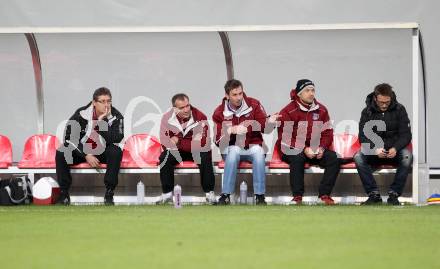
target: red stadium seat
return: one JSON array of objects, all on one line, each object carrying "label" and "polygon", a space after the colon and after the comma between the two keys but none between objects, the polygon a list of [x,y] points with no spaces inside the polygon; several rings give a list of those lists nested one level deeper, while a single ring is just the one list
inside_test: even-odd
[{"label": "red stadium seat", "polygon": [[128,138],[125,143],[123,151],[123,155],[121,163],[121,168],[154,168],[158,166],[159,162],[159,157],[162,151],[162,148],[160,143],[156,137],[145,134],[137,134]]},{"label": "red stadium seat", "polygon": [[12,163],[12,146],[10,141],[8,137],[1,135],[0,136],[0,168],[8,168]]},{"label": "red stadium seat", "polygon": [[19,168],[55,168],[55,156],[59,143],[56,137],[57,136],[46,134],[32,136],[26,141],[21,161],[17,164]]},{"label": "red stadium seat", "polygon": [[354,156],[360,149],[360,144],[357,135],[347,134],[343,133],[345,134],[335,134],[332,149],[337,153],[339,158],[344,159],[342,160],[352,161]]},{"label": "red stadium seat", "polygon": [[289,168],[289,164],[288,164],[281,159],[281,153],[279,150],[279,143],[277,142],[274,147],[272,158],[270,162],[269,163],[269,167],[270,169]]},{"label": "red stadium seat", "polygon": [[[162,147],[159,141],[154,137],[147,134],[138,134],[134,135],[127,140],[125,144],[123,154],[123,158],[121,164],[121,168],[156,168],[159,164],[159,157],[162,151]],[[192,161],[184,161],[176,165],[175,168],[182,169],[187,169],[198,168],[197,164]]]},{"label": "red stadium seat", "polygon": [[348,134],[344,133],[345,134],[335,134],[333,143],[332,148],[338,155],[339,158],[341,158],[342,162],[341,168],[355,168],[355,163],[354,165],[353,159],[354,155],[360,150],[361,146],[358,139],[357,135]]}]

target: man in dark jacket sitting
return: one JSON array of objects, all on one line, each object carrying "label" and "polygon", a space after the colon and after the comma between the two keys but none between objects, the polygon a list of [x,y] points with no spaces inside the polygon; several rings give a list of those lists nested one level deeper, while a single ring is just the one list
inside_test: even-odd
[{"label": "man in dark jacket sitting", "polygon": [[365,190],[369,197],[363,204],[367,205],[383,203],[375,180],[372,173],[372,169],[370,165],[393,164],[397,165],[397,170],[393,182],[389,188],[387,203],[393,205],[400,205],[398,198],[402,193],[412,162],[412,152],[406,148],[412,139],[410,123],[405,107],[401,104],[397,102],[396,95],[389,84],[384,83],[376,86],[373,92],[368,95],[366,99],[366,108],[363,109],[359,125],[359,139],[362,146],[360,151],[353,157],[360,177]]},{"label": "man in dark jacket sitting", "polygon": [[100,168],[100,163],[107,163],[107,170],[104,179],[106,190],[103,202],[107,205],[114,205],[113,197],[114,191],[118,183],[118,177],[122,155],[122,151],[118,144],[123,138],[124,134],[122,114],[112,106],[112,96],[109,89],[103,87],[95,90],[92,101],[85,106],[78,109],[69,120],[66,125],[64,143],[56,152],[56,167],[57,179],[60,185],[61,192],[57,203],[66,205],[70,204],[69,189],[72,181],[69,166],[81,163],[86,162],[92,167],[98,169]]}]

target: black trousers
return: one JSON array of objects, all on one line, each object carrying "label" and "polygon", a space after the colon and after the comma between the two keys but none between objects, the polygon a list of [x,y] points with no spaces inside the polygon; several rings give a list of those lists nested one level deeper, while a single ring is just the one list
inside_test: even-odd
[{"label": "black trousers", "polygon": [[[193,156],[191,152],[166,150],[162,152],[159,158],[160,162],[160,177],[162,188],[163,193],[167,193],[173,191],[174,185],[174,170],[175,166],[179,163],[175,156],[178,152],[180,155],[182,161],[194,161]],[[215,179],[213,171],[212,159],[211,152],[201,152],[195,154],[200,154],[200,162],[198,165],[200,171],[201,185],[204,192],[214,191]]]},{"label": "black trousers", "polygon": [[[104,177],[104,183],[107,189],[114,190],[118,183],[118,176],[120,168],[122,156],[122,150],[118,146],[112,145],[107,145],[105,151],[100,155],[94,156],[102,163],[107,164],[107,168],[106,173]],[[74,150],[72,153],[73,161],[72,163],[68,163],[65,157],[64,152],[57,150],[56,155],[56,171],[58,182],[60,186],[61,190],[68,191],[72,183],[72,179],[69,166],[81,163],[86,162],[86,159],[78,154]]]},{"label": "black trousers", "polygon": [[293,196],[299,195],[303,197],[304,191],[304,165],[306,162],[312,164],[317,164],[325,169],[319,188],[319,196],[326,195],[330,195],[335,183],[340,170],[340,159],[338,159],[336,153],[330,150],[325,150],[323,156],[320,160],[316,159],[309,159],[303,152],[299,154],[295,155],[287,155],[283,154],[282,160],[289,163],[290,169],[290,181],[291,189]]}]

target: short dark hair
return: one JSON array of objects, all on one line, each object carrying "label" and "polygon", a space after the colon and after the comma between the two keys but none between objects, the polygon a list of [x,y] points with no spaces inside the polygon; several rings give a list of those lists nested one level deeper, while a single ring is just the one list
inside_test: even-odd
[{"label": "short dark hair", "polygon": [[393,96],[393,93],[392,86],[386,83],[381,83],[383,84],[378,84],[374,89],[374,95],[377,96],[379,95],[391,97]]},{"label": "short dark hair", "polygon": [[101,87],[101,88],[96,89],[93,94],[93,99],[94,101],[98,101],[98,97],[104,95],[110,96],[110,98],[112,97],[111,93],[109,89],[105,87]]},{"label": "short dark hair", "polygon": [[174,108],[176,100],[182,100],[182,101],[186,99],[189,100],[189,98],[186,94],[182,93],[177,93],[179,94],[176,94],[172,97],[171,102]]},{"label": "short dark hair", "polygon": [[225,92],[225,93],[229,95],[230,91],[239,87],[243,88],[243,87],[242,83],[238,80],[234,79],[231,79],[226,82],[224,86]]}]

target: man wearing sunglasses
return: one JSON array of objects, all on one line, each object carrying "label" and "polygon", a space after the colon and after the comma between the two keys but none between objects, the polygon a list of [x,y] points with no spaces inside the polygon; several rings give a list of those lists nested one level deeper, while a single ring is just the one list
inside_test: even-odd
[{"label": "man wearing sunglasses", "polygon": [[56,152],[56,167],[57,179],[60,186],[61,192],[57,203],[66,205],[70,205],[70,199],[69,190],[72,180],[69,166],[81,163],[86,162],[92,167],[99,170],[102,163],[107,164],[104,182],[106,189],[103,202],[107,205],[114,205],[113,197],[115,189],[118,183],[118,177],[122,155],[122,151],[118,144],[122,141],[124,135],[123,122],[123,116],[117,109],[112,106],[112,96],[110,90],[104,87],[95,90],[92,101],[80,108],[71,116],[66,125],[63,144]]},{"label": "man wearing sunglasses", "polygon": [[297,205],[302,204],[304,192],[304,171],[306,163],[318,165],[324,169],[318,191],[319,202],[328,205],[334,205],[335,203],[331,195],[333,189],[340,171],[340,161],[337,156],[336,152],[332,150],[331,146],[333,142],[333,129],[328,110],[322,103],[317,101],[315,83],[308,79],[302,79],[297,81],[296,88],[290,91],[291,100],[280,112],[281,116],[281,124],[278,130],[278,138],[277,145],[282,153],[282,160],[289,163],[291,192],[292,191],[293,196],[290,204]]}]

